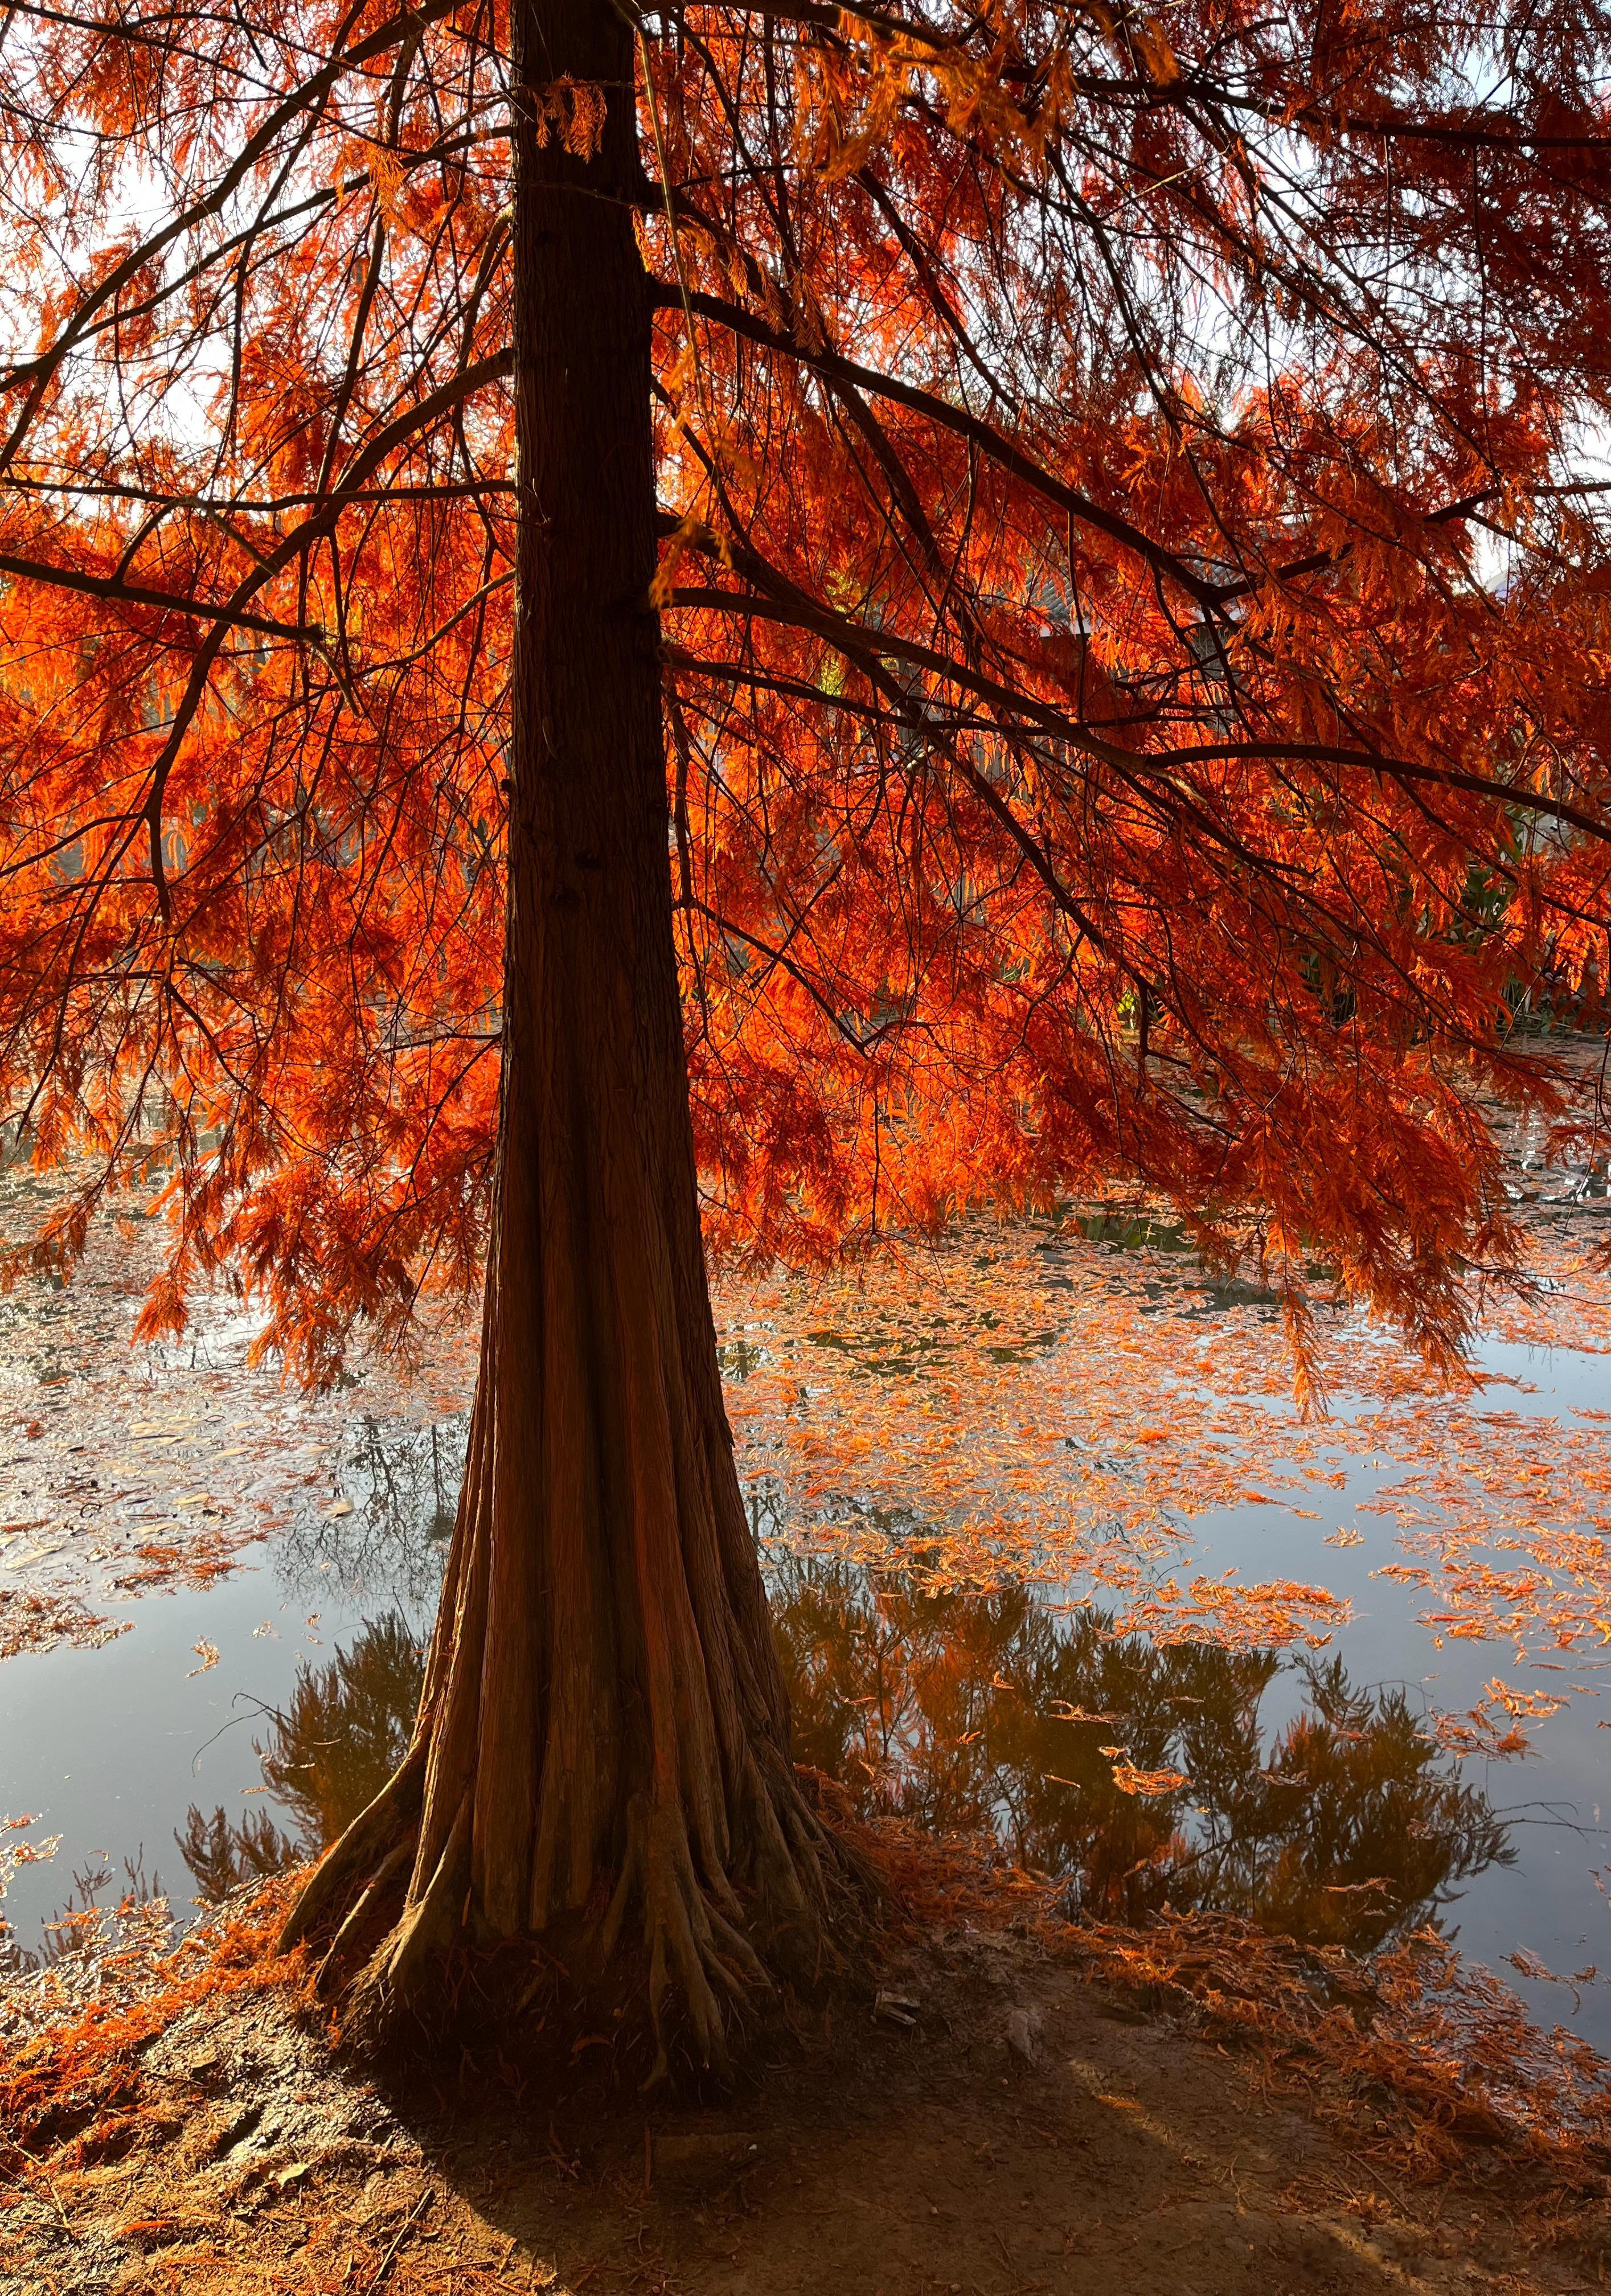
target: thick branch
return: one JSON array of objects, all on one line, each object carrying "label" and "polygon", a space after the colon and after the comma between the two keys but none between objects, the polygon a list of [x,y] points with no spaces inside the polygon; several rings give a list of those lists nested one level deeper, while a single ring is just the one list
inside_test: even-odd
[{"label": "thick branch", "polygon": [[96,576],[0,553],[0,573],[118,603],[145,606],[292,641],[316,642],[324,633],[315,626],[287,623],[227,604],[216,604],[113,578]]}]

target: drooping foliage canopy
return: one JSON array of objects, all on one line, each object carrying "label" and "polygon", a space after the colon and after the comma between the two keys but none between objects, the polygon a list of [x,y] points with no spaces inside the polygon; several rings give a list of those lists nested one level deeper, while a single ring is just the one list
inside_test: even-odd
[{"label": "drooping foliage canopy", "polygon": [[[1186,0],[1161,16],[1101,0],[908,0],[845,12],[816,0],[689,0],[635,13],[636,88],[551,82],[534,95],[547,135],[588,154],[607,106],[637,104],[664,543],[653,594],[621,610],[661,614],[671,872],[708,1238],[725,1250],[818,1258],[982,1201],[1040,1201],[1130,1183],[1182,1206],[1219,1248],[1261,1250],[1303,1327],[1304,1259],[1318,1253],[1437,1353],[1459,1341],[1465,1273],[1515,1251],[1486,1110],[1544,1091],[1511,1032],[1518,996],[1599,1017],[1607,977],[1604,562],[1593,528],[1607,398],[1607,10],[1578,0],[1303,0],[1283,11]],[[506,0],[17,0],[0,47],[0,1109],[44,1153],[92,1152],[78,1212],[43,1248],[70,1259],[98,1190],[161,1161],[174,1171],[175,1256],[146,1328],[180,1318],[186,1285],[228,1254],[267,1292],[275,1341],[325,1369],[356,1317],[404,1323],[424,1285],[473,1283],[487,1229],[497,1100],[503,820],[515,525]]]}]

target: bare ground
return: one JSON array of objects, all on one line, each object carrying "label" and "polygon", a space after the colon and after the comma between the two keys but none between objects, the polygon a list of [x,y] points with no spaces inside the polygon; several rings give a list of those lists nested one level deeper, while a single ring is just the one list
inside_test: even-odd
[{"label": "bare ground", "polygon": [[536,2288],[610,2296],[1295,2296],[1587,2291],[1606,2286],[1603,2202],[1567,2203],[1525,2146],[1477,2143],[1429,2183],[1409,2182],[1364,2155],[1393,2116],[1328,2126],[1265,2050],[1228,2047],[1212,2027],[1146,2010],[1038,1938],[961,1922],[919,1930],[856,1994],[777,2044],[748,2085],[719,2103],[683,2108],[609,2096],[607,2040],[581,2052],[568,2092],[442,2066],[443,2091],[384,2095],[335,2058],[288,1986],[191,1990],[182,2007],[126,2048],[117,2079],[0,2131],[0,2291],[6,2296],[107,2296],[107,2292],[513,2292]]}]

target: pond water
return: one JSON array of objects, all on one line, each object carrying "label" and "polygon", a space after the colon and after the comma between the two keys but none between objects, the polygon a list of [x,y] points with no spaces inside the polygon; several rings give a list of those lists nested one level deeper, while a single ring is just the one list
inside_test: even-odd
[{"label": "pond water", "polygon": [[[1318,1341],[1330,1415],[1302,1417],[1278,1313],[1257,1287],[1215,1279],[1171,1231],[1108,1217],[980,1230],[838,1278],[724,1284],[718,1296],[731,1415],[793,1697],[798,1755],[842,1778],[859,1802],[943,1829],[993,1829],[1011,1859],[1064,1882],[1069,1908],[1136,1917],[1163,1903],[1232,1908],[1299,1937],[1369,1948],[1432,1919],[1555,2020],[1607,2046],[1607,1728],[1611,1717],[1611,1282],[1584,1263],[1604,1225],[1603,1190],[1572,1176],[1540,1202],[1535,1295],[1489,1307],[1468,1389],[1438,1390],[1390,1337],[1339,1313]],[[14,1966],[72,1944],[86,1904],[166,1892],[178,1910],[325,1841],[376,1789],[406,1742],[462,1463],[473,1337],[463,1323],[439,1328],[421,1377],[369,1364],[331,1397],[302,1398],[251,1362],[251,1316],[226,1294],[204,1303],[183,1346],[128,1348],[152,1247],[138,1226],[106,1221],[72,1287],[25,1286],[0,1308],[0,1394],[12,1433],[0,1504],[0,1818],[5,1948]]]}]

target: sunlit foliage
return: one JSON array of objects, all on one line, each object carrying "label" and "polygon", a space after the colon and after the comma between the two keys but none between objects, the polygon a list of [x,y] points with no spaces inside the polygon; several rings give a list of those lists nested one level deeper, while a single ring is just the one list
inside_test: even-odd
[{"label": "sunlit foliage", "polygon": [[[1221,1254],[1253,1253],[1303,1341],[1313,1252],[1440,1357],[1467,1332],[1466,1272],[1518,1251],[1480,1097],[1543,1096],[1510,1035],[1519,1002],[1597,1016],[1607,984],[1602,590],[1591,453],[1606,392],[1603,11],[1192,4],[1162,19],[1101,5],[857,11],[760,1],[659,9],[637,19],[642,246],[653,298],[663,554],[652,600],[662,619],[672,870],[709,1236],[729,1254],[817,1260],[982,1201],[1038,1201],[1123,1177],[1176,1203]],[[175,1326],[195,1276],[233,1254],[269,1297],[272,1340],[327,1373],[356,1317],[396,1331],[427,1285],[473,1283],[486,1233],[497,1083],[504,768],[514,531],[506,16],[497,0],[200,7],[162,0],[153,12],[15,10],[0,63],[6,245],[0,265],[0,1108],[45,1157],[87,1143],[106,1180],[171,1170],[175,1249],[145,1328]],[[556,82],[540,95],[545,130],[585,154],[620,92]],[[70,1262],[97,1180],[43,1248]]]}]

